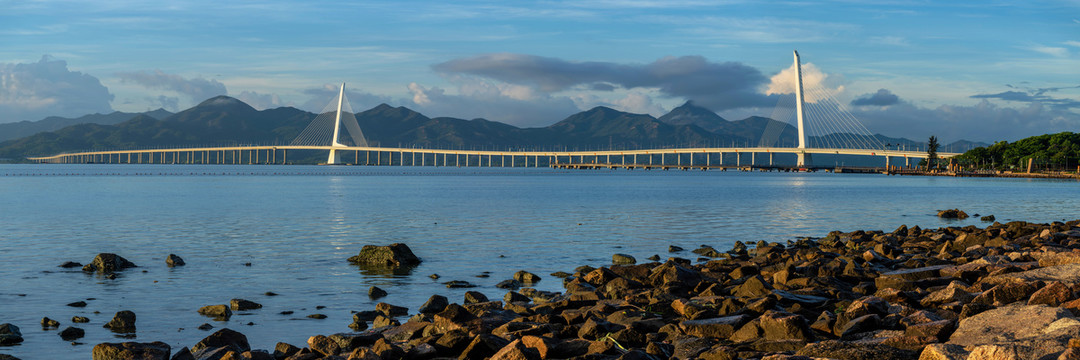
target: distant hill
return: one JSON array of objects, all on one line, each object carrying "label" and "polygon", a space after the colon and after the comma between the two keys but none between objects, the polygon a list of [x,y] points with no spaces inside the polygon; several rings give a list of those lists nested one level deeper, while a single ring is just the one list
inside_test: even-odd
[{"label": "distant hill", "polygon": [[159,109],[142,113],[115,112],[108,114],[95,114],[85,115],[77,118],[49,117],[36,121],[24,121],[12,123],[6,123],[0,124],[0,141],[20,138],[32,135],[40,132],[55,131],[71,125],[82,124],[90,124],[111,125],[129,120],[138,115],[146,115],[156,119],[162,119],[173,114],[163,109]]},{"label": "distant hill", "polygon": [[[751,117],[730,122],[709,110],[688,102],[659,118],[644,114],[628,113],[601,106],[572,115],[547,127],[523,128],[484,119],[467,120],[447,117],[430,118],[406,107],[395,107],[383,104],[354,115],[369,144],[377,146],[473,149],[551,149],[584,150],[723,146],[795,146],[797,129],[790,124],[762,117]],[[239,100],[226,96],[217,96],[188,109],[174,114],[163,111],[132,115],[118,122],[125,114],[89,115],[80,119],[115,123],[109,124],[87,122],[0,142],[0,158],[19,159],[28,156],[97,149],[108,149],[245,144],[289,144],[317,115],[290,107],[285,107],[260,111]],[[914,141],[877,135],[880,140],[893,146],[902,142],[911,149],[925,145]]]}]

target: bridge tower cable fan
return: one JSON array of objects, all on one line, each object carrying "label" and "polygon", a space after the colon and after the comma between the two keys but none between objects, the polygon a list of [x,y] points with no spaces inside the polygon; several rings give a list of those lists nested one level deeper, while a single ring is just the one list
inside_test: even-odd
[{"label": "bridge tower cable fan", "polygon": [[[798,149],[806,149],[807,139],[804,120],[804,102],[801,65],[798,51],[794,51],[794,63],[796,71],[796,90],[795,88],[796,104],[797,125],[798,133]],[[801,168],[807,168],[813,165],[811,155],[803,151],[797,154],[797,166]]]},{"label": "bridge tower cable fan", "polygon": [[[369,146],[359,126],[344,92],[345,83],[342,83],[338,96],[329,103],[291,143],[291,145],[304,146],[330,146],[328,159],[326,163],[330,165],[342,163],[338,148],[345,148],[350,146],[365,147]],[[342,138],[342,124],[348,137]]]}]

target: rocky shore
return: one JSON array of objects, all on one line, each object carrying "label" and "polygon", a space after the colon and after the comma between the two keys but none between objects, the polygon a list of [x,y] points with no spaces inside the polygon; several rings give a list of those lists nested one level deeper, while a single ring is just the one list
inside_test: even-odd
[{"label": "rocky shore", "polygon": [[[872,231],[834,232],[822,238],[773,243],[738,244],[726,252],[706,246],[688,251],[671,246],[668,260],[639,263],[630,255],[614,254],[613,265],[597,268],[582,266],[570,273],[554,273],[547,281],[562,278],[565,292],[544,292],[527,287],[541,277],[522,270],[498,285],[508,291],[502,299],[492,300],[477,292],[468,292],[460,304],[437,294],[423,304],[379,304],[374,308],[355,312],[350,326],[354,332],[310,336],[306,344],[278,343],[274,349],[251,349],[244,334],[225,328],[188,347],[174,349],[162,342],[101,343],[93,347],[93,359],[658,359],[1080,359],[1080,220],[1076,221],[1039,224],[1022,222],[996,223],[981,229],[974,226],[931,229],[901,227],[891,232]],[[412,266],[420,261],[405,244],[396,244],[384,247],[367,247],[349,261],[362,266]],[[84,271],[119,271],[136,265],[105,253]],[[115,331],[135,331],[135,313],[121,312],[106,326]],[[11,324],[0,324],[0,346],[21,342],[19,328]],[[259,306],[236,298],[229,306],[205,310],[208,316],[223,316],[231,308]],[[467,286],[451,280],[446,286]],[[71,336],[82,331],[64,329]]]}]

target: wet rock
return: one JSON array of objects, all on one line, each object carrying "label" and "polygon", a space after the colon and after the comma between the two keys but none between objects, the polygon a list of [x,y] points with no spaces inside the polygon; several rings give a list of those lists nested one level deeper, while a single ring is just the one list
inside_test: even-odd
[{"label": "wet rock", "polygon": [[110,273],[137,266],[135,264],[118,255],[110,253],[100,253],[88,264],[81,269],[85,272]]},{"label": "wet rock", "polygon": [[136,316],[134,312],[125,310],[126,311],[120,311],[116,313],[111,321],[102,326],[114,332],[121,333],[126,333],[135,332],[136,328]]},{"label": "wet rock", "polygon": [[186,265],[185,261],[180,257],[174,254],[169,254],[166,258],[166,265],[169,267],[183,266]]},{"label": "wet rock", "polygon": [[370,299],[378,299],[387,296],[388,294],[386,291],[376,286],[371,286],[368,291],[368,295]]},{"label": "wet rock", "polygon": [[432,314],[440,312],[446,308],[449,303],[447,297],[440,295],[433,295],[420,307],[418,311],[422,314]]},{"label": "wet rock", "polygon": [[73,268],[79,268],[83,266],[83,265],[77,262],[69,261],[67,261],[58,266],[59,267],[68,269]]},{"label": "wet rock", "polygon": [[443,284],[448,288],[472,288],[477,286],[465,281],[457,280],[454,280],[446,282]]},{"label": "wet rock", "polygon": [[89,318],[80,316],[73,316],[71,320],[74,323],[87,323],[90,321]]},{"label": "wet rock", "polygon": [[411,250],[407,245],[400,243],[397,243],[386,246],[366,245],[361,249],[359,254],[348,259],[349,262],[354,264],[383,267],[392,267],[413,266],[421,263],[421,259],[415,256]]},{"label": "wet rock", "polygon": [[464,304],[472,304],[489,302],[490,300],[482,293],[474,291],[467,291],[464,295]]},{"label": "wet rock", "polygon": [[213,318],[219,321],[225,321],[230,319],[232,315],[232,312],[229,305],[220,304],[218,305],[210,305],[204,306],[198,309],[198,313],[205,316]]},{"label": "wet rock", "polygon": [[893,360],[914,359],[918,357],[918,353],[911,350],[905,350],[885,345],[873,343],[849,342],[830,340],[809,344],[805,347],[797,351],[795,355],[825,358],[855,360]]},{"label": "wet rock", "polygon": [[246,336],[236,331],[226,328],[224,328],[204,338],[191,347],[191,351],[197,358],[201,358],[199,354],[205,351],[219,348],[223,348],[240,353],[251,350]]},{"label": "wet rock", "polygon": [[59,327],[60,325],[59,321],[45,317],[43,317],[40,323],[43,329],[55,329]]},{"label": "wet rock", "polygon": [[66,306],[73,307],[77,307],[81,308],[82,307],[86,307],[88,304],[84,301],[76,301],[78,302],[74,302],[66,304]]},{"label": "wet rock", "polygon": [[692,250],[692,253],[707,257],[714,258],[722,257],[725,255],[714,248],[703,244],[700,248]]},{"label": "wet rock", "polygon": [[531,284],[539,282],[542,278],[537,275],[526,271],[519,271],[513,274],[513,279],[520,282],[524,284]]},{"label": "wet rock", "polygon": [[0,345],[12,345],[20,343],[24,341],[21,333],[19,327],[9,323],[0,324]]},{"label": "wet rock", "polygon": [[203,331],[208,331],[214,328],[212,325],[207,323],[203,323],[196,328]]},{"label": "wet rock", "polygon": [[308,318],[320,320],[328,318],[328,316],[324,314],[318,313],[313,313],[315,314],[310,314],[306,316]]},{"label": "wet rock", "polygon": [[69,326],[58,333],[61,338],[66,341],[72,341],[81,338],[85,336],[85,332],[83,329]]},{"label": "wet rock", "polygon": [[504,295],[503,301],[508,304],[516,302],[530,302],[532,299],[520,293],[515,292],[511,291]]},{"label": "wet rock", "polygon": [[952,219],[965,219],[969,217],[964,211],[957,209],[950,209],[944,210],[939,211],[937,215],[941,218]]},{"label": "wet rock", "polygon": [[[495,285],[496,288],[512,290],[516,290],[522,287],[523,285],[522,283],[516,280],[505,280],[500,282]],[[555,276],[560,273],[553,273],[553,276]],[[562,277],[570,276],[570,274],[566,274],[567,275]]]},{"label": "wet rock", "polygon": [[230,306],[231,310],[236,311],[241,311],[252,310],[262,308],[262,305],[253,301],[242,299],[230,299]]},{"label": "wet rock", "polygon": [[669,244],[668,251],[669,252],[679,252],[684,251],[684,249],[678,246],[670,245]]},{"label": "wet rock", "polygon": [[980,217],[980,220],[984,222],[994,222],[996,219],[997,218],[993,215],[988,215]]},{"label": "wet rock", "polygon": [[617,265],[636,264],[636,258],[630,255],[624,254],[613,254],[612,259],[612,263]]},{"label": "wet rock", "polygon": [[92,350],[92,358],[95,360],[131,360],[135,359],[158,360],[170,360],[171,348],[168,344],[161,342],[142,343],[132,342],[125,342],[123,343],[100,343],[94,346]]}]

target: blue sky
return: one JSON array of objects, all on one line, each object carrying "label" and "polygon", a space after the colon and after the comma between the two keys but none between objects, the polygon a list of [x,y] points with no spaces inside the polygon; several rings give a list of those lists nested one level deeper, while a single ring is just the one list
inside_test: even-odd
[{"label": "blue sky", "polygon": [[861,1],[808,1],[790,2],[673,0],[539,1],[278,1],[0,1],[0,122],[35,120],[52,115],[74,117],[95,112],[185,109],[212,96],[227,94],[262,109],[289,105],[315,112],[329,102],[341,81],[347,82],[352,107],[358,111],[383,103],[411,108],[429,116],[480,117],[526,127],[549,125],[579,111],[600,105],[659,116],[690,99],[730,119],[771,114],[786,77],[775,76],[791,66],[793,48],[802,54],[806,81],[835,95],[873,132],[922,139],[934,134],[945,140],[1010,140],[1050,132],[1080,130],[1080,1],[975,2]]}]

